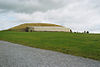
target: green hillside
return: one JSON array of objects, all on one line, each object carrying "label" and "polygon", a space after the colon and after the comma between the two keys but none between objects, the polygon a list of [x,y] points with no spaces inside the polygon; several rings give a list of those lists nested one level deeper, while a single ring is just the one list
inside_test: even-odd
[{"label": "green hillside", "polygon": [[21,44],[27,46],[38,48],[50,50],[56,51],[64,53],[73,55],[78,56],[87,57],[85,58],[90,58],[98,60],[100,60],[100,34],[86,34],[74,33],[58,32],[21,32],[5,31],[1,31],[0,34],[0,40],[3,40],[15,43]]},{"label": "green hillside", "polygon": [[57,26],[61,27],[63,26],[54,24],[42,23],[24,23],[26,24],[22,24],[9,29],[7,30],[12,31],[23,31],[24,32],[25,31],[26,27],[31,26]]}]

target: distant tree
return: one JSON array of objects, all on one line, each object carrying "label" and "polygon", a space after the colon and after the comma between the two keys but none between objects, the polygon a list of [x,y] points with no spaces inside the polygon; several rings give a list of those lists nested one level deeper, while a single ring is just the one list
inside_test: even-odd
[{"label": "distant tree", "polygon": [[89,33],[89,31],[86,32]]},{"label": "distant tree", "polygon": [[88,34],[89,32],[90,31],[85,31],[83,32]]},{"label": "distant tree", "polygon": [[85,30],[84,33],[87,33]]},{"label": "distant tree", "polygon": [[70,29],[71,34],[72,32],[72,30]]}]

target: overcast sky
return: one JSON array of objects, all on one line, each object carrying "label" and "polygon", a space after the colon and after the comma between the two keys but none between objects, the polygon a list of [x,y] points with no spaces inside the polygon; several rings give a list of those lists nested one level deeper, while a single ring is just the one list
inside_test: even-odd
[{"label": "overcast sky", "polygon": [[0,0],[0,30],[8,29],[8,28],[24,23],[52,23],[62,25],[72,29],[74,31],[82,31],[87,30],[91,32],[100,33],[100,0]]}]

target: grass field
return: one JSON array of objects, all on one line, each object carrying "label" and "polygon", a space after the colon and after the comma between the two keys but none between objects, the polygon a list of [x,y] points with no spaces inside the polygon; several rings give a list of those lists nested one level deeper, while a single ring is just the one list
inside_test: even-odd
[{"label": "grass field", "polygon": [[100,60],[100,34],[81,34],[73,33],[57,32],[15,32],[7,31],[3,31],[1,32],[0,33],[0,40],[8,41],[11,42],[21,44],[23,45],[32,47],[45,49],[50,50],[56,51],[64,53],[73,55],[78,56],[87,57],[85,58],[90,58],[98,60]]}]

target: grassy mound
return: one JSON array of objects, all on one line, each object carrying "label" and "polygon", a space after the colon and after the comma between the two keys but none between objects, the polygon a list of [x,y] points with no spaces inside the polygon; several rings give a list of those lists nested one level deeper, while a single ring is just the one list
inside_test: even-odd
[{"label": "grassy mound", "polygon": [[60,25],[53,24],[43,23],[24,23],[26,24],[22,24],[18,26],[16,26],[7,30],[12,31],[20,31],[24,32],[26,28],[26,27],[31,26],[54,26],[63,27]]}]

